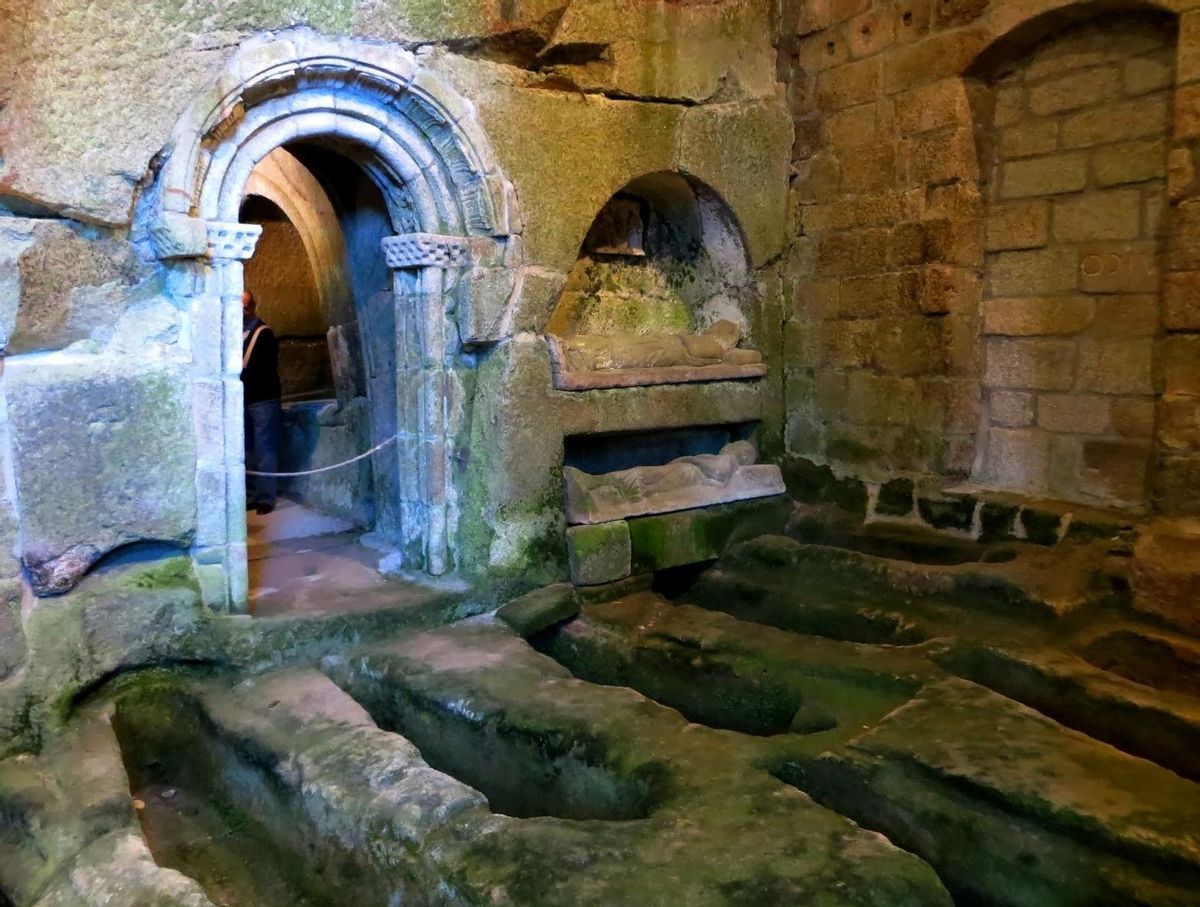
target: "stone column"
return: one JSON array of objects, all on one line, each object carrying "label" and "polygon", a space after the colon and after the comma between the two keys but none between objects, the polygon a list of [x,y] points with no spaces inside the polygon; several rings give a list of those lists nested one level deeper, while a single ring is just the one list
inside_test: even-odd
[{"label": "stone column", "polygon": [[400,437],[396,453],[399,459],[401,498],[399,536],[406,561],[437,576],[452,568],[451,533],[454,525],[452,476],[453,434],[449,423],[451,386],[450,357],[454,351],[447,335],[451,293],[461,270],[470,266],[470,249],[466,238],[425,234],[409,234],[385,238],[381,244],[387,263],[395,273],[397,393],[397,421]]},{"label": "stone column", "polygon": [[192,551],[204,601],[213,611],[243,613],[249,609],[246,543],[244,439],[241,357],[243,262],[252,256],[262,228],[255,225],[212,222],[180,215],[166,215],[151,230],[159,257],[170,264],[169,293],[186,304],[193,369],[193,421],[196,438],[197,531]]}]

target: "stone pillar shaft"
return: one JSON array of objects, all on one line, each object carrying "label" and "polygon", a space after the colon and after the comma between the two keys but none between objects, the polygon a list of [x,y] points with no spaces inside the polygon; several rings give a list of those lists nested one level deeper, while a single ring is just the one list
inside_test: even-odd
[{"label": "stone pillar shaft", "polygon": [[219,612],[246,613],[249,597],[246,548],[243,392],[240,378],[242,317],[243,261],[251,256],[261,232],[261,226],[206,221],[172,214],[154,225],[151,232],[160,258],[178,260],[174,288],[187,299],[193,367],[193,421],[197,444],[196,494],[197,500],[197,527],[193,555],[205,604]]},{"label": "stone pillar shaft", "polygon": [[397,450],[401,479],[401,541],[408,557],[419,552],[424,567],[431,575],[441,575],[452,569],[453,496],[451,465],[453,457],[453,433],[449,423],[450,363],[451,351],[447,333],[448,297],[455,280],[446,272],[470,266],[470,250],[465,238],[419,234],[411,234],[383,239],[382,247],[388,264],[395,272],[397,344],[397,423],[401,432]]}]

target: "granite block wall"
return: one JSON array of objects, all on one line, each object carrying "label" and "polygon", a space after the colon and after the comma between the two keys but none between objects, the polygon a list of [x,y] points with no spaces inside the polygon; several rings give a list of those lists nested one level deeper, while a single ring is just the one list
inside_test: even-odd
[{"label": "granite block wall", "polygon": [[787,453],[874,480],[900,475],[1098,505],[1169,512],[1200,512],[1197,377],[1200,372],[1195,268],[1200,267],[1193,154],[1200,129],[1195,4],[1186,0],[1114,12],[1100,4],[985,0],[821,0],[781,5],[777,27],[779,61],[795,125],[791,190],[792,242],[784,266]]}]

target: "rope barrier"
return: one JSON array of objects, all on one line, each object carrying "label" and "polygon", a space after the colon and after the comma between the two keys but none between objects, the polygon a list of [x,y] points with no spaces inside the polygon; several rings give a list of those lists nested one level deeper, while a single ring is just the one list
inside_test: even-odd
[{"label": "rope barrier", "polygon": [[278,478],[299,477],[313,475],[331,471],[353,464],[369,457],[398,440],[400,434],[398,433],[367,451],[343,462],[314,469],[296,472],[263,472],[247,470],[245,475],[259,477],[273,477]]}]

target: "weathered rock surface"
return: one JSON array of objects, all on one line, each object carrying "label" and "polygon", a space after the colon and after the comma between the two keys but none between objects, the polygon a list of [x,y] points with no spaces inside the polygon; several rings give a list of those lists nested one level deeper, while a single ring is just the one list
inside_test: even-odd
[{"label": "weathered rock surface", "polygon": [[[639,4],[633,16],[625,3],[566,3],[561,0],[528,0],[516,6],[500,0],[469,0],[440,4],[364,0],[332,6],[311,0],[287,8],[252,0],[217,10],[151,8],[124,0],[100,13],[60,0],[28,10],[15,0],[5,0],[5,59],[13,74],[0,124],[0,144],[5,150],[0,197],[106,225],[129,222],[133,193],[191,99],[210,88],[234,45],[250,34],[303,24],[327,34],[356,36],[408,44],[441,42],[463,53],[531,66],[562,18],[563,31],[544,63],[568,63],[577,45],[591,45],[596,30],[618,25],[614,43],[615,74],[596,83],[587,66],[577,72],[587,88],[675,99],[761,97],[774,92],[774,70],[768,23],[758,3],[681,5],[670,3]],[[582,217],[590,219],[609,196],[632,177],[670,167],[669,153],[660,166],[633,166],[595,202]],[[553,149],[543,131],[554,118],[545,114],[537,138],[528,130],[523,143],[531,152],[535,144]],[[518,72],[485,66],[486,81],[523,78]],[[710,43],[712,53],[691,54],[687,41]],[[154,53],[138,52],[145,34],[155,34]],[[578,96],[552,88],[537,95],[558,95],[572,104]],[[78,72],[105,72],[103,81],[77,79]],[[519,109],[507,109],[503,117],[527,124]],[[664,105],[668,119],[678,119],[677,105]],[[609,147],[629,144],[624,137]],[[677,64],[664,69],[665,57]],[[782,197],[783,183],[773,189]]]},{"label": "weathered rock surface", "polygon": [[[949,904],[948,896],[1014,907],[1187,904],[1200,878],[1200,786],[1194,783],[1200,708],[1189,687],[1161,689],[1145,658],[1168,649],[1179,666],[1196,663],[1198,647],[1163,630],[1147,631],[1104,596],[1062,614],[995,606],[1013,591],[1024,557],[1047,549],[1026,545],[1009,564],[910,565],[774,537],[742,545],[673,601],[626,583],[615,602],[558,585],[516,599],[497,615],[355,648],[356,641],[451,615],[449,603],[427,602],[407,615],[363,622],[210,619],[176,596],[188,587],[181,576],[136,573],[151,614],[103,570],[71,596],[36,603],[29,624],[34,648],[69,638],[74,660],[37,681],[73,700],[84,677],[134,666],[104,654],[132,648],[134,627],[144,627],[140,664],[184,657],[263,667],[335,650],[316,670],[283,670],[235,681],[224,675],[124,677],[115,685],[117,728],[135,791],[179,786],[181,803],[207,804],[208,823],[150,838],[179,857],[195,834],[231,823],[263,866],[291,866],[299,852],[315,886],[345,876],[366,901],[440,889],[451,905],[485,900],[532,907],[637,903],[651,884],[663,905],[817,901],[851,905]],[[148,866],[104,843],[83,878],[92,889],[124,898]],[[790,610],[803,619],[786,630],[764,626]],[[147,826],[170,817],[156,799]],[[908,854],[846,820],[887,835]],[[238,862],[227,842],[217,865]],[[84,612],[54,611],[86,597]],[[996,587],[994,569],[1017,570]],[[0,875],[8,844],[0,829]],[[7,774],[0,762],[0,808]]]},{"label": "weathered rock surface", "polygon": [[1045,646],[1030,646],[1019,641],[1006,645],[989,639],[975,642],[961,641],[938,656],[938,661],[956,674],[979,683],[1034,708],[1065,725],[1168,768],[1184,777],[1200,781],[1200,704],[1195,697],[1141,683],[1101,668],[1072,653]]},{"label": "weathered rock surface", "polygon": [[150,560],[124,568],[117,566],[99,571],[69,595],[38,600],[24,620],[31,660],[24,681],[34,701],[33,710],[38,721],[51,730],[62,722],[76,697],[102,679],[122,671],[163,664],[214,660],[220,654],[208,633],[210,615],[200,602],[199,590],[190,561],[184,556]]},{"label": "weathered rock surface", "polygon": [[1056,612],[1035,588],[1027,589],[1009,565],[962,565],[954,567],[909,564],[842,549],[803,544],[781,536],[763,536],[732,549],[724,561],[703,575],[689,592],[690,600],[739,617],[798,632],[872,643],[916,643],[928,638],[949,614],[969,613],[982,628],[993,614],[1018,614],[1033,620],[1048,621]]},{"label": "weathered rock surface", "polygon": [[[444,846],[438,854],[462,886],[487,885],[492,897],[522,905],[639,903],[651,884],[661,904],[721,905],[765,898],[772,903],[819,901],[830,904],[927,905],[951,903],[926,866],[749,767],[757,752],[740,737],[692,725],[629,690],[580,683],[498,624],[445,628],[324,664],[324,670],[369,710],[382,726],[394,728],[417,742],[427,759],[482,788],[494,807],[526,819],[460,817],[457,845]],[[613,796],[628,792],[632,781],[651,796],[636,806],[639,822],[567,821],[553,816],[612,816]],[[569,789],[569,811],[555,798]]]},{"label": "weathered rock surface", "polygon": [[497,610],[496,616],[522,637],[527,637],[549,628],[560,622],[574,617],[579,611],[579,604],[573,588],[566,584],[556,584],[535,590],[505,604]]},{"label": "weathered rock surface", "polygon": [[[117,695],[115,722],[133,784],[148,804],[146,825],[160,832],[156,854],[191,873],[222,898],[253,898],[253,903],[340,903],[349,885],[363,903],[424,902],[424,894],[438,885],[415,848],[482,802],[478,794],[427,767],[411,743],[377,729],[367,714],[327,679],[313,670],[298,670],[244,682],[234,690],[213,688],[191,693],[175,679],[146,679]],[[151,799],[165,789],[196,806],[175,818]],[[256,859],[247,866],[244,849],[253,848]]]},{"label": "weathered rock surface", "polygon": [[[247,0],[218,9],[146,6],[134,0],[120,0],[101,11],[66,0],[29,7],[18,0],[4,0],[0,15],[6,24],[3,54],[15,78],[5,83],[7,103],[0,117],[0,145],[6,152],[0,179],[0,202],[32,200],[42,208],[97,222],[122,225],[130,219],[132,194],[187,105],[215,80],[233,45],[251,33],[304,24],[330,34],[354,34],[394,41],[490,39],[527,33],[532,41],[544,40],[553,24],[538,24],[559,5],[540,0],[521,5],[523,15],[515,20],[501,13],[502,0],[474,0],[445,4],[368,0],[339,4],[310,0],[288,6],[260,0]],[[105,73],[104,79],[80,78],[79,73]],[[155,35],[151,51],[143,36]]]},{"label": "weathered rock surface", "polygon": [[1155,616],[1191,634],[1200,634],[1200,525],[1192,521],[1154,523],[1140,534],[1134,550],[1132,577],[1133,605],[1138,611]]},{"label": "weathered rock surface", "polygon": [[780,740],[789,732],[812,735],[814,751],[823,750],[838,740],[848,740],[910,698],[925,681],[942,673],[919,654],[897,647],[883,648],[792,634],[686,604],[671,603],[651,592],[636,592],[616,600],[584,607],[583,616],[534,641],[539,650],[550,655],[582,681],[634,688],[659,703],[676,709],[692,722]]},{"label": "weathered rock surface", "polygon": [[[588,0],[567,5],[555,31],[541,55],[544,67],[573,81],[579,88],[635,98],[656,98],[700,102],[714,98],[759,97],[774,93],[775,76],[766,10],[761,4],[746,0],[730,3],[678,3],[632,0]],[[692,53],[690,48],[702,45],[707,49],[704,54]]]},{"label": "weathered rock surface", "polygon": [[129,244],[66,221],[0,217],[0,350],[10,355],[62,348],[74,342],[91,338],[106,338],[127,306],[132,284],[140,273]]},{"label": "weathered rock surface", "polygon": [[629,577],[631,568],[631,543],[628,523],[622,519],[615,521],[568,527],[566,533],[571,579],[576,585],[585,586],[613,582]]},{"label": "weathered rock surface", "polygon": [[[632,568],[634,573],[646,573],[713,560],[720,557],[732,546],[747,539],[780,531],[785,524],[791,508],[791,501],[781,494],[694,509],[635,518],[628,521],[632,548]],[[773,482],[778,476],[766,476],[767,482]]]},{"label": "weathered rock surface", "polygon": [[0,892],[14,904],[41,907],[87,907],[112,903],[142,907],[213,907],[197,883],[177,872],[157,866],[140,833],[116,741],[104,714],[92,710],[38,756],[24,755],[0,761],[0,810],[7,819],[0,829]]},{"label": "weathered rock surface", "polygon": [[72,587],[97,559],[117,547],[146,540],[187,546],[196,530],[195,455],[188,368],[167,362],[65,356],[61,358],[10,362],[5,374],[21,520],[19,549],[37,594],[61,593]]},{"label": "weathered rock surface", "polygon": [[13,579],[0,582],[0,682],[10,676],[23,664],[26,654],[26,646],[20,612],[21,584]]},{"label": "weathered rock surface", "polygon": [[1039,714],[972,684],[954,680],[935,685],[852,742],[799,768],[804,785],[818,800],[846,812],[932,861],[956,897],[981,897],[1007,905],[1131,903],[1183,904],[1200,879],[1200,832],[1194,818],[1200,803],[1200,788],[1170,772],[1065,729]]}]

